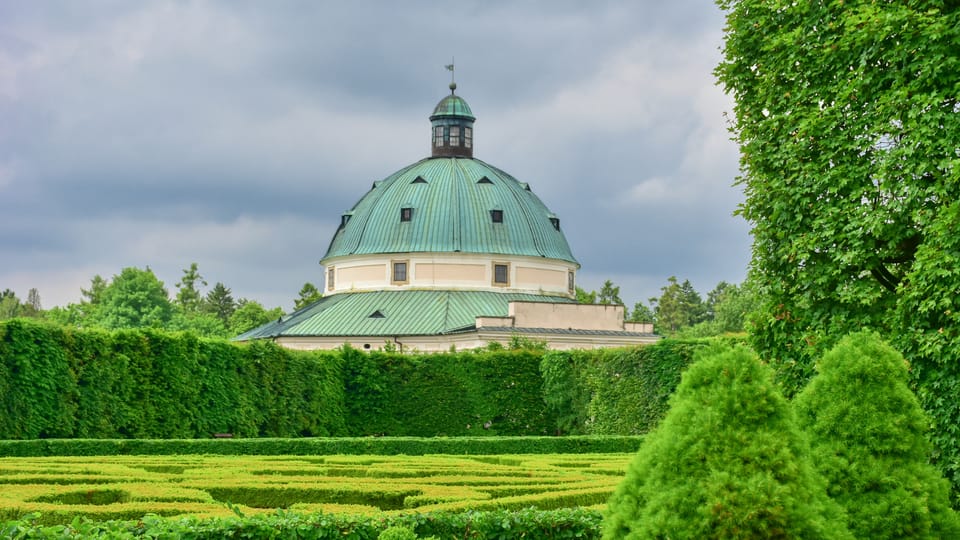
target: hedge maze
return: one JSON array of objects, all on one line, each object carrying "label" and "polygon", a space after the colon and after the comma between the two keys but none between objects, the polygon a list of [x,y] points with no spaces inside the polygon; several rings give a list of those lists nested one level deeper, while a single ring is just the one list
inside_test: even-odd
[{"label": "hedge maze", "polygon": [[440,455],[400,456],[129,456],[0,458],[0,519],[19,519],[30,513],[39,512],[44,523],[67,523],[79,514],[93,520],[138,519],[147,514],[163,516],[209,516],[250,515],[284,509],[301,513],[316,512],[358,515],[419,513],[443,511],[518,509],[533,507],[541,510],[603,506],[623,475],[632,453],[608,454],[567,454],[463,456]]}]

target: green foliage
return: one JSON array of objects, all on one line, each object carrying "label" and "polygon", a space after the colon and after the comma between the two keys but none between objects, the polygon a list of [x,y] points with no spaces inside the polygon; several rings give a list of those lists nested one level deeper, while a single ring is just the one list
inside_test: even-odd
[{"label": "green foliage", "polygon": [[907,366],[902,356],[874,334],[860,333],[843,338],[818,364],[818,373],[794,401],[800,424],[811,436],[816,467],[827,481],[829,495],[844,507],[848,516],[848,527],[856,537],[865,539],[906,538],[960,538],[960,523],[949,505],[949,485],[928,461],[931,448],[925,436],[929,421],[908,386]]},{"label": "green foliage", "polygon": [[0,455],[10,457],[146,455],[302,455],[307,456],[338,455],[408,455],[446,454],[451,455],[550,454],[634,453],[643,439],[637,436],[566,436],[468,437],[363,437],[259,438],[139,439],[56,439],[0,440]]},{"label": "green foliage", "polygon": [[665,412],[667,400],[694,351],[708,342],[667,340],[649,347],[587,351],[546,351],[532,343],[516,343],[517,347],[437,354],[368,353],[345,347],[337,351],[292,351],[265,340],[243,344],[200,338],[194,332],[172,333],[151,329],[105,330],[68,328],[17,319],[0,324],[0,400],[7,400],[10,414],[0,417],[0,437],[187,438],[223,433],[247,437],[355,435],[432,436],[582,434],[643,434],[656,424]]},{"label": "green foliage", "polygon": [[322,293],[318,290],[316,286],[311,283],[307,282],[303,286],[299,292],[298,298],[294,300],[295,309],[300,309],[313,303],[322,298]]},{"label": "green foliage", "polygon": [[13,319],[0,325],[0,382],[0,400],[4,413],[0,418],[0,439],[9,439],[69,436],[73,430],[76,388],[76,382],[70,369],[63,345],[66,339],[65,332],[59,327],[26,319]]},{"label": "green foliage", "polygon": [[232,296],[230,289],[226,287],[223,283],[217,282],[211,290],[207,294],[202,302],[201,309],[205,312],[213,315],[226,325],[230,317],[237,308],[237,303]]},{"label": "green foliage", "polygon": [[611,499],[603,527],[604,539],[627,538],[848,538],[841,511],[828,498],[821,478],[815,473],[805,441],[786,402],[774,384],[771,370],[763,366],[747,348],[714,348],[702,354],[686,373],[671,402],[671,408],[661,425],[647,437]]},{"label": "green foliage", "polygon": [[625,305],[619,295],[620,290],[619,286],[614,285],[612,281],[608,279],[604,283],[600,291],[597,296],[597,303],[605,305]]},{"label": "green foliage", "polygon": [[233,433],[238,435],[311,436],[344,434],[342,375],[338,356],[329,353],[289,351],[267,341],[246,346],[198,339],[193,333],[172,334],[152,329],[132,329],[112,332],[70,329],[23,318],[0,323],[0,398],[8,413],[0,417],[0,438],[75,437],[133,437],[137,438],[208,437],[214,433]]},{"label": "green foliage", "polygon": [[912,363],[911,372],[921,404],[931,415],[936,426],[929,436],[934,444],[934,461],[944,470],[954,486],[954,497],[960,496],[960,433],[956,428],[960,423],[960,358],[960,297],[957,293],[960,288],[960,234],[960,202],[956,202],[942,211],[942,218],[928,229],[926,242],[918,248],[913,270],[906,278],[901,290],[902,298],[896,313],[895,345]]},{"label": "green foliage", "polygon": [[556,419],[556,434],[585,434],[589,432],[587,413],[591,397],[590,390],[584,376],[591,353],[581,350],[573,351],[549,351],[542,356],[540,370],[543,381],[543,395],[546,406]]},{"label": "green foliage", "polygon": [[655,314],[651,308],[641,302],[636,302],[630,313],[629,322],[653,323],[655,320]]},{"label": "green foliage", "polygon": [[662,293],[659,298],[651,298],[650,302],[654,305],[654,317],[657,329],[666,335],[672,335],[682,328],[691,326],[700,322],[706,318],[706,308],[700,296],[692,286],[688,279],[680,284],[675,276],[671,276],[668,280],[668,284],[661,288]]},{"label": "green foliage", "polygon": [[960,138],[960,115],[955,73],[960,72],[960,3],[924,0],[915,2],[803,2],[783,7],[761,0],[720,0],[719,5],[728,12],[723,63],[716,69],[717,77],[736,100],[733,132],[740,145],[742,177],[746,200],[739,212],[753,224],[754,247],[751,266],[763,301],[751,335],[752,346],[775,367],[786,391],[796,393],[813,373],[813,362],[847,333],[867,328],[888,336],[912,364],[920,399],[939,427],[934,434],[935,459],[949,473],[955,487],[960,486],[960,432],[952,428],[960,421],[960,376],[955,362],[960,324],[954,308],[958,281],[956,246],[957,205],[960,200],[960,161],[957,143]]},{"label": "green foliage", "polygon": [[578,286],[575,289],[576,299],[578,304],[597,304],[597,295],[596,291],[592,291],[588,292]]},{"label": "green foliage", "polygon": [[410,528],[399,525],[394,525],[384,530],[378,535],[377,540],[416,540],[418,537],[416,533]]},{"label": "green foliage", "polygon": [[5,320],[20,317],[40,317],[42,313],[39,294],[36,288],[31,288],[28,292],[28,297],[26,301],[21,302],[12,289],[6,289],[0,292],[0,320]]},{"label": "green foliage", "polygon": [[549,432],[553,422],[543,405],[539,365],[541,352],[529,349],[427,354],[420,355],[380,352],[365,353],[345,346],[340,352],[343,362],[348,431],[352,435],[450,436],[477,435],[535,435]]},{"label": "green foliage", "polygon": [[286,511],[242,517],[216,518],[186,518],[166,519],[156,515],[149,515],[134,520],[98,522],[79,517],[68,525],[42,525],[40,515],[34,514],[19,520],[0,524],[0,536],[18,538],[276,538],[327,540],[376,540],[387,528],[402,527],[415,532],[415,538],[493,538],[504,540],[537,538],[542,539],[597,538],[601,518],[598,512],[580,508],[543,511],[529,508],[516,511],[503,510],[456,512],[436,512],[386,516],[365,516],[317,513],[303,514]]},{"label": "green foliage", "polygon": [[205,287],[207,283],[199,273],[197,263],[193,262],[188,269],[184,269],[180,282],[176,285],[178,292],[176,298],[176,303],[185,313],[192,314],[200,310],[202,302],[202,296],[198,288],[198,283]]},{"label": "green foliage", "polygon": [[247,300],[243,300],[239,302],[238,307],[229,318],[227,322],[229,336],[236,336],[260,326],[269,322],[274,321],[283,316],[283,312],[281,308],[277,307],[267,311],[259,302]]},{"label": "green foliage", "polygon": [[15,293],[9,289],[5,289],[0,295],[0,320],[5,320],[14,318],[18,316],[20,312],[21,304]]},{"label": "green foliage", "polygon": [[576,434],[643,434],[655,427],[668,409],[668,399],[680,381],[680,374],[691,362],[695,352],[714,342],[736,342],[736,338],[726,339],[719,338],[712,340],[687,340],[665,339],[655,344],[642,347],[567,351],[550,351],[544,354],[541,363],[545,403],[556,420],[555,430],[561,433]]},{"label": "green foliage", "polygon": [[100,296],[100,300],[94,313],[94,318],[99,326],[109,329],[163,327],[169,322],[173,312],[173,308],[163,284],[148,267],[144,270],[130,267],[123,269],[119,275],[115,275],[109,284],[103,290]]}]

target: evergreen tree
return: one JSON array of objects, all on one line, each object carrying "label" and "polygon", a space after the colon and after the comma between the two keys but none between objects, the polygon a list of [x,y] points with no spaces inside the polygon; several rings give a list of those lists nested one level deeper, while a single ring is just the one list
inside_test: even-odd
[{"label": "evergreen tree", "polygon": [[661,288],[662,293],[659,298],[651,298],[650,302],[654,307],[655,321],[659,331],[670,334],[703,321],[705,317],[706,309],[699,294],[693,288],[688,279],[680,284],[675,276],[671,276],[668,280],[668,284]]},{"label": "evergreen tree", "polygon": [[89,289],[81,289],[81,293],[89,304],[96,305],[100,303],[104,291],[109,283],[100,275],[95,275],[91,280],[91,284]]},{"label": "evergreen tree", "polygon": [[313,283],[306,282],[299,292],[299,297],[294,301],[295,309],[300,309],[313,303],[322,298],[322,295]]},{"label": "evergreen tree", "polygon": [[198,270],[198,264],[194,261],[188,269],[183,270],[183,276],[176,286],[178,290],[176,298],[176,303],[187,314],[199,312],[203,302],[203,298],[197,284],[207,287],[207,283],[200,274]]},{"label": "evergreen tree", "polygon": [[716,348],[700,354],[698,360],[688,368],[671,400],[671,408],[659,426],[647,435],[626,476],[612,496],[603,526],[604,540],[626,538],[805,538],[849,538],[841,509],[828,498],[822,479],[816,472],[811,461],[809,448],[784,397],[773,383],[773,372],[743,347],[725,350]]},{"label": "evergreen tree", "polygon": [[619,286],[614,285],[612,281],[608,279],[604,283],[597,297],[598,303],[604,305],[625,305],[619,295],[620,290]]},{"label": "evergreen tree", "polygon": [[218,281],[205,297],[203,304],[203,310],[214,315],[222,321],[226,325],[229,318],[237,308],[237,305],[231,294],[231,290],[222,283]]},{"label": "evergreen tree", "polygon": [[846,509],[849,528],[857,538],[870,539],[928,538],[960,538],[960,524],[949,504],[949,484],[929,462],[931,447],[926,437],[929,421],[907,384],[908,374],[904,358],[875,334],[862,332],[845,337],[817,365],[818,373],[794,401],[800,424],[811,436],[816,466],[828,483],[830,495]]}]

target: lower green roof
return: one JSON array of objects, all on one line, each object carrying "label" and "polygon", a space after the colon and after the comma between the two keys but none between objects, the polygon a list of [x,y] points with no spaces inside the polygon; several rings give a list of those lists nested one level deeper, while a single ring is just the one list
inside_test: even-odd
[{"label": "lower green roof", "polygon": [[529,294],[474,291],[404,290],[346,293],[331,295],[278,320],[249,331],[234,339],[241,340],[282,337],[333,336],[383,336],[440,335],[474,330],[477,316],[507,316],[509,301],[572,303],[576,300],[563,297]]}]

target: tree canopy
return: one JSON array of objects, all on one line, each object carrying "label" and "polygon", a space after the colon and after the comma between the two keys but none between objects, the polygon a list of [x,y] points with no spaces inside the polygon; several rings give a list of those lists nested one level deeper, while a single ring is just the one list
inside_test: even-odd
[{"label": "tree canopy", "polygon": [[954,470],[954,485],[960,485],[960,436],[945,428],[960,423],[960,369],[956,365],[960,344],[960,254],[944,245],[956,246],[960,198],[960,94],[956,83],[960,67],[960,3],[931,0],[904,2],[845,1],[773,2],[766,0],[718,0],[727,15],[724,58],[715,73],[735,102],[731,129],[741,148],[741,184],[747,197],[738,212],[751,223],[754,240],[751,268],[764,303],[751,334],[752,346],[775,366],[788,392],[797,392],[813,372],[813,362],[848,332],[864,328],[881,331],[911,361],[923,404],[942,428],[935,431],[936,456]]}]

